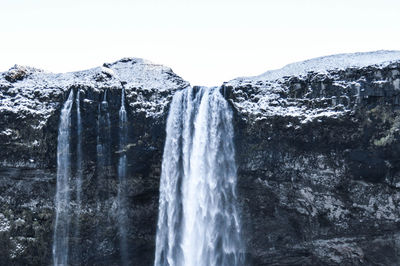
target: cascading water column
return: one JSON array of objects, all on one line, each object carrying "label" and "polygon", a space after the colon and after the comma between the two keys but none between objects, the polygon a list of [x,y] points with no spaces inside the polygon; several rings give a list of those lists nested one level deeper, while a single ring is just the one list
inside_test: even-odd
[{"label": "cascading water column", "polygon": [[96,189],[95,202],[96,206],[95,211],[95,221],[92,239],[92,248],[94,249],[95,257],[99,258],[104,255],[104,250],[113,248],[113,239],[109,237],[113,232],[114,224],[110,210],[114,198],[110,197],[113,179],[111,179],[112,175],[111,168],[111,127],[109,110],[109,106],[107,100],[107,90],[105,90],[103,98],[98,107],[97,132],[97,156],[96,179]]},{"label": "cascading water column", "polygon": [[[80,107],[80,91],[78,88],[76,100],[77,123],[77,151],[76,176],[77,174],[76,183],[76,191],[77,213],[77,221],[79,221],[79,216],[81,209],[81,202],[82,184],[83,168],[82,147],[82,125]],[[79,226],[77,226],[75,234],[79,236]],[[79,225],[79,223],[76,224]]]},{"label": "cascading water column", "polygon": [[76,132],[77,136],[76,145],[76,177],[75,181],[76,191],[76,198],[75,223],[73,237],[74,235],[75,242],[73,247],[73,251],[71,251],[72,259],[78,263],[80,259],[81,248],[80,233],[80,219],[82,204],[81,196],[82,194],[83,163],[82,140],[82,122],[80,106],[80,91],[78,88],[77,95],[75,100],[76,108]]},{"label": "cascading water column", "polygon": [[127,234],[126,229],[128,225],[127,223],[126,204],[126,162],[127,158],[126,154],[127,136],[127,116],[125,108],[125,90],[123,87],[121,95],[121,106],[119,112],[119,144],[120,154],[118,168],[118,193],[117,197],[118,203],[118,223],[120,240],[121,265],[128,265],[127,242]]},{"label": "cascading water column", "polygon": [[70,94],[61,111],[59,128],[58,132],[57,155],[57,181],[55,205],[56,205],[56,217],[54,230],[52,251],[53,255],[53,265],[67,265],[68,261],[69,223],[70,225],[69,208],[70,199],[69,194],[69,181],[71,170],[70,138],[71,128],[71,112],[73,101],[73,91],[71,90]]},{"label": "cascading water column", "polygon": [[108,108],[107,95],[107,91],[104,92],[103,100],[98,107],[97,132],[97,174],[98,180],[99,196],[106,197],[108,196],[108,180],[107,180],[111,161],[110,156],[110,150],[111,136],[110,129],[111,125],[110,120],[110,116]]},{"label": "cascading water column", "polygon": [[155,266],[161,266],[238,266],[244,264],[244,253],[241,238],[239,217],[236,207],[236,175],[235,154],[233,142],[232,112],[217,88],[201,88],[197,89],[190,88],[175,94],[171,105],[167,123],[167,136],[164,151],[160,184],[160,201],[156,245]]}]

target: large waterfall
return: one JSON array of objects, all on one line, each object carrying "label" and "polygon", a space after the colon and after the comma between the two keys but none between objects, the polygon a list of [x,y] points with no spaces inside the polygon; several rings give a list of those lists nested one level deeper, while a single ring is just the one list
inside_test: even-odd
[{"label": "large waterfall", "polygon": [[232,112],[217,88],[191,88],[178,92],[174,95],[167,122],[167,134],[163,158],[160,185],[160,201],[156,243],[155,266],[233,266],[244,265],[243,248],[240,237],[240,223],[236,206],[236,175],[235,154],[233,142]]},{"label": "large waterfall", "polygon": [[53,239],[53,246],[52,250],[53,256],[53,265],[68,265],[68,252],[69,230],[70,221],[69,210],[70,197],[69,192],[69,181],[71,169],[70,139],[71,127],[71,112],[73,101],[73,91],[71,90],[70,94],[61,111],[59,128],[58,133],[57,156],[57,181],[55,205],[56,205],[56,216]]},{"label": "large waterfall", "polygon": [[118,193],[117,197],[118,201],[118,224],[120,237],[120,241],[121,265],[127,265],[128,256],[127,251],[127,244],[126,227],[128,226],[127,222],[126,207],[126,162],[127,158],[126,156],[127,134],[127,116],[125,108],[125,91],[126,90],[122,89],[121,100],[121,106],[119,112],[119,144],[120,154],[118,168]]}]

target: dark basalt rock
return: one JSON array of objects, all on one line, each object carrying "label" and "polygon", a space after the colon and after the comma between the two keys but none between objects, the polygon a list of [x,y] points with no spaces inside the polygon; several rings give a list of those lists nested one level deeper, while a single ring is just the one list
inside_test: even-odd
[{"label": "dark basalt rock", "polygon": [[[248,265],[399,265],[400,259],[400,60],[389,64],[357,67],[285,76],[275,80],[267,79],[235,80],[224,84],[221,90],[234,110],[235,141],[238,167],[238,193]],[[118,136],[118,115],[122,87],[125,87],[129,127],[127,151],[128,161],[128,199],[129,213],[128,244],[131,265],[153,265],[158,202],[159,181],[168,106],[174,92],[190,85],[168,69],[139,59],[127,58],[92,70],[62,74],[54,74],[17,66],[0,76],[0,265],[50,265],[52,259],[51,254],[56,176],[57,133],[60,110],[70,90],[81,90],[81,107],[83,126],[84,173],[82,214],[79,219],[81,237],[71,237],[71,262],[75,265],[120,265],[115,199],[117,194]],[[96,133],[97,109],[106,89],[110,109],[111,131],[111,163],[105,173],[96,173]],[[75,157],[76,133],[71,133],[72,163]],[[76,112],[75,103],[72,109],[72,132],[76,132]],[[71,231],[76,227],[76,214],[71,213]],[[72,193],[71,205],[73,210],[76,203]],[[72,174],[76,166],[73,162]]]},{"label": "dark basalt rock", "polygon": [[[121,101],[121,93],[124,85],[126,93],[126,105],[128,117],[128,144],[126,150],[128,160],[127,181],[128,214],[130,227],[127,227],[130,264],[135,265],[149,265],[153,263],[158,203],[158,192],[160,171],[165,133],[165,124],[168,104],[175,90],[185,88],[189,84],[177,76],[168,68],[150,63],[140,59],[128,58],[100,68],[79,72],[63,74],[54,74],[42,72],[35,72],[21,80],[16,80],[10,83],[4,78],[0,83],[0,191],[0,265],[50,265],[52,260],[52,239],[55,215],[54,202],[56,183],[56,175],[57,135],[60,110],[70,91],[81,91],[81,103],[84,177],[82,187],[82,213],[79,217],[80,237],[72,236],[77,224],[76,212],[71,213],[70,263],[74,265],[120,265],[116,202],[117,190],[117,170],[119,155],[118,113]],[[96,150],[98,107],[106,90],[111,123],[111,141],[109,145],[111,152],[111,164],[107,166],[105,172],[96,172]],[[71,138],[72,156],[71,207],[76,210],[74,179],[76,164],[76,107],[74,102],[72,109],[72,134]],[[9,76],[9,72],[5,72],[2,77]]]},{"label": "dark basalt rock", "polygon": [[[373,66],[334,71],[325,74],[311,73],[302,77],[287,77],[280,80],[260,85],[226,84],[224,90],[228,92],[228,99],[236,110],[235,121],[239,181],[238,185],[249,259],[253,265],[398,265],[400,261],[400,160],[399,87],[392,82],[400,77],[400,63],[393,63],[385,67]],[[245,98],[262,105],[263,97],[271,98],[274,91],[279,91],[279,102],[275,107],[259,112],[241,112]],[[301,109],[299,113],[291,114],[294,108]]]}]

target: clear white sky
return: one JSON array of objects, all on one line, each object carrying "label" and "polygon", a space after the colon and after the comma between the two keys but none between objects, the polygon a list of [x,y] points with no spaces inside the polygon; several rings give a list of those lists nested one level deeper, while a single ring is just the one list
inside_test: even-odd
[{"label": "clear white sky", "polygon": [[117,60],[123,57],[138,57],[169,66],[179,75],[194,85],[219,85],[223,82],[239,76],[256,75],[292,62],[330,54],[385,49],[400,50],[400,0],[204,0],[107,0],[0,0],[0,71],[5,71],[15,64],[30,65],[54,72],[62,72],[86,69]]}]

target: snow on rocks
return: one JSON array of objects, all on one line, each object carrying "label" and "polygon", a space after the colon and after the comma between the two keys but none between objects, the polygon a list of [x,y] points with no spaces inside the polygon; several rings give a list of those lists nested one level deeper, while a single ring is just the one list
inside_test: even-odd
[{"label": "snow on rocks", "polygon": [[290,64],[281,69],[269,71],[258,76],[238,78],[225,83],[223,87],[229,91],[232,103],[237,110],[250,120],[257,121],[267,119],[272,116],[281,116],[296,119],[302,124],[327,118],[337,118],[353,112],[360,102],[371,97],[380,97],[389,96],[398,101],[399,82],[400,78],[400,51],[379,51],[375,52],[333,55]]},{"label": "snow on rocks", "polygon": [[312,72],[326,74],[333,70],[344,70],[348,68],[361,68],[374,65],[383,68],[391,63],[400,61],[400,51],[391,51],[381,50],[381,51],[358,53],[339,54],[321,57],[295,63],[289,64],[280,69],[268,71],[260,75],[252,77],[241,77],[228,82],[231,83],[236,83],[260,81],[272,81],[284,78],[290,76],[307,76],[308,73]]},{"label": "snow on rocks", "polygon": [[0,213],[0,234],[1,232],[5,232],[9,231],[11,227],[10,222],[5,216],[4,214]]},{"label": "snow on rocks", "polygon": [[[126,58],[113,63],[106,63],[102,66],[82,71],[63,73],[51,73],[34,68],[16,65],[9,70],[0,74],[0,147],[3,151],[0,161],[0,165],[7,165],[16,166],[20,165],[31,166],[29,159],[43,157],[39,162],[47,163],[46,154],[50,146],[46,143],[57,133],[58,113],[70,90],[80,90],[83,104],[91,110],[98,110],[93,106],[103,99],[105,91],[109,91],[108,98],[110,105],[120,104],[120,97],[123,87],[126,92],[126,102],[128,111],[141,117],[156,119],[166,114],[168,104],[175,90],[187,87],[189,83],[180,78],[169,68],[151,63],[142,59],[132,58]],[[23,154],[18,158],[10,158],[16,154]]]},{"label": "snow on rocks", "polygon": [[110,64],[104,64],[104,66],[110,69],[121,83],[124,85],[126,92],[126,98],[131,108],[138,112],[144,112],[147,117],[157,117],[162,116],[165,112],[174,91],[190,86],[188,82],[185,81],[175,74],[172,69],[164,66],[152,63],[143,59],[135,58],[125,58]]},{"label": "snow on rocks", "polygon": [[[110,64],[105,64],[101,67],[81,71],[59,74],[51,73],[29,67],[15,65],[8,72],[0,73],[0,113],[13,113],[23,116],[40,116],[44,121],[48,119],[60,105],[66,92],[73,87],[80,87],[86,90],[91,89],[96,92],[102,92],[105,88],[114,89],[122,89],[121,83],[125,85],[128,93],[127,97],[129,103],[129,94],[135,94],[136,89],[140,95],[142,90],[161,92],[172,92],[177,89],[189,86],[189,84],[173,73],[172,69],[159,65],[153,64],[142,59],[130,58],[126,58]],[[159,113],[151,113],[152,103],[141,102],[148,116],[159,115]],[[146,101],[147,97],[142,97],[140,100]],[[145,109],[150,107],[150,110]]]}]

